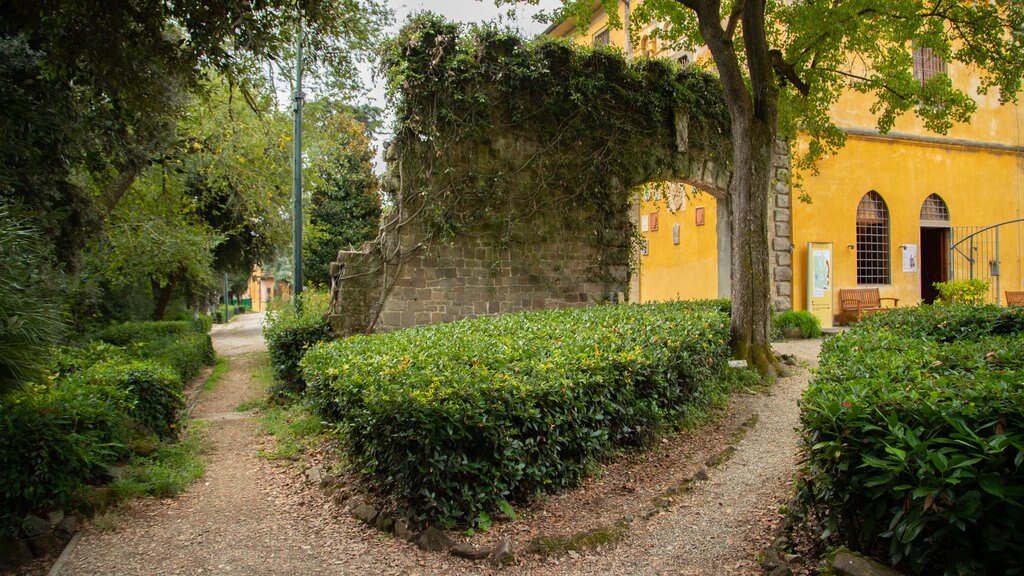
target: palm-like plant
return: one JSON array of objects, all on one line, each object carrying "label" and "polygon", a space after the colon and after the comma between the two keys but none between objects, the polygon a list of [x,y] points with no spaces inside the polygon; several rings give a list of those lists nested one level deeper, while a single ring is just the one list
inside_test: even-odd
[{"label": "palm-like plant", "polygon": [[36,231],[15,218],[8,207],[0,205],[0,395],[6,394],[44,376],[50,349],[62,335],[65,327],[60,307],[54,297],[55,289],[44,245]]}]

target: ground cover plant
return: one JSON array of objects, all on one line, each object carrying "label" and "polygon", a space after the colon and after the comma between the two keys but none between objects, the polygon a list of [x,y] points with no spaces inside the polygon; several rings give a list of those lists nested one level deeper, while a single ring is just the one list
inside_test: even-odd
[{"label": "ground cover plant", "polygon": [[803,398],[801,417],[806,479],[801,494],[802,503],[822,519],[828,533],[833,533],[854,549],[886,558],[907,572],[918,574],[1019,573],[1024,567],[1024,534],[1018,529],[1024,522],[1024,332],[1024,310],[956,304],[898,309],[869,318],[850,332],[824,342],[819,372]]},{"label": "ground cover plant", "polygon": [[302,360],[307,398],[323,419],[336,424],[346,458],[410,516],[446,525],[469,524],[483,514],[493,516],[518,499],[578,484],[600,459],[620,448],[648,443],[660,430],[697,417],[725,397],[724,373],[729,355],[729,317],[720,302],[676,303],[636,306],[605,306],[512,314],[417,328],[384,334],[355,336],[313,347]]},{"label": "ground cover plant", "polygon": [[[54,349],[47,378],[0,398],[0,533],[18,535],[20,520],[28,513],[55,509],[70,510],[87,485],[99,481],[109,467],[122,461],[139,459],[133,453],[138,446],[156,450],[156,456],[148,456],[153,467],[174,475],[174,455],[180,453],[170,446],[178,437],[178,422],[184,406],[183,384],[215,359],[209,335],[203,332],[209,322],[135,322],[108,327],[84,342]],[[167,493],[165,488],[154,488],[156,492]]]}]

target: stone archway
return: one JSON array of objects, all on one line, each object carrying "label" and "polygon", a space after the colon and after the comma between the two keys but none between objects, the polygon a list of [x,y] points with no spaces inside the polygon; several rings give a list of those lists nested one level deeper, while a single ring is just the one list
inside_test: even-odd
[{"label": "stone archway", "polygon": [[[387,66],[392,86],[398,86],[399,126],[385,156],[389,166],[383,189],[392,203],[377,240],[354,252],[342,252],[332,267],[331,326],[340,334],[392,329],[526,309],[587,305],[628,290],[633,236],[628,214],[631,189],[646,182],[669,180],[688,183],[723,199],[729,183],[729,121],[717,80],[708,74],[661,61],[626,62],[618,52],[575,47],[555,41],[528,42],[487,27],[464,33],[459,26],[425,14],[407,24],[391,49]],[[728,222],[723,222],[718,237],[729,239]]]}]

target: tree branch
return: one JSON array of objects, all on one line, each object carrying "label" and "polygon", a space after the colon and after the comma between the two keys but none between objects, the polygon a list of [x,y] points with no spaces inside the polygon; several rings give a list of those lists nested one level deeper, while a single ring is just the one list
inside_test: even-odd
[{"label": "tree branch", "polygon": [[809,94],[810,86],[800,78],[793,66],[784,60],[781,51],[777,49],[773,49],[768,52],[773,68],[780,77],[789,82],[805,97]]},{"label": "tree branch", "polygon": [[104,191],[103,197],[104,205],[108,213],[112,212],[121,199],[134,182],[139,173],[139,169],[133,166],[124,168],[113,181],[108,184]]},{"label": "tree branch", "polygon": [[733,38],[738,24],[741,18],[745,3],[745,0],[736,0],[732,10],[725,30],[726,38],[731,42]]}]

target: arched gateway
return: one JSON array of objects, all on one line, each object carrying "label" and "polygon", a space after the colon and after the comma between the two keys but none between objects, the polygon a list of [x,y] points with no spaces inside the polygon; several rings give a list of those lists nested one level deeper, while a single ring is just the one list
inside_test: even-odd
[{"label": "arched gateway", "polygon": [[[340,334],[391,329],[525,309],[582,305],[611,298],[628,291],[633,233],[629,217],[630,189],[650,181],[681,181],[722,197],[729,181],[729,122],[718,82],[712,76],[662,61],[644,60],[629,63],[610,49],[583,49],[552,41],[527,42],[495,29],[481,27],[464,36],[459,26],[425,14],[407,24],[391,47],[385,65],[398,109],[396,134],[387,151],[388,170],[384,187],[388,210],[377,240],[354,252],[342,252],[332,267],[332,326]],[[719,222],[720,261],[726,263],[724,286],[728,287],[728,222]]]}]

